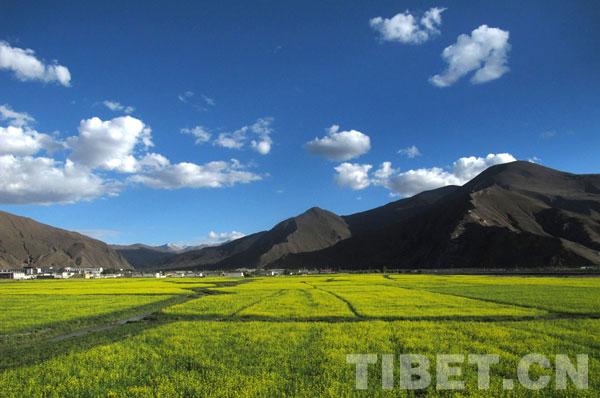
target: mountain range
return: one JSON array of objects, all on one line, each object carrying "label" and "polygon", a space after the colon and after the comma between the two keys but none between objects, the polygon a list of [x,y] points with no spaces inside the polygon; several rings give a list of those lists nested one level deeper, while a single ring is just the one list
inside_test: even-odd
[{"label": "mountain range", "polygon": [[186,246],[174,244],[166,244],[158,246],[154,246],[138,243],[130,245],[110,245],[110,247],[120,253],[135,269],[152,269],[168,261],[179,254],[194,250],[199,250],[210,245],[202,245]]},{"label": "mountain range", "polygon": [[290,268],[374,269],[379,268],[451,268],[574,267],[600,264],[600,175],[578,175],[555,170],[530,162],[518,161],[491,167],[463,186],[449,186],[429,191],[367,211],[345,216],[339,216],[323,209],[313,208],[298,216],[283,221],[268,231],[256,233],[220,246],[203,248],[176,255],[160,264],[159,268],[172,269]]},{"label": "mountain range", "polygon": [[58,229],[24,218],[0,212],[0,266],[57,265],[103,266],[107,268],[126,268],[131,264],[137,269],[170,270],[258,268],[281,268],[376,269],[581,267],[600,264],[600,175],[578,175],[551,169],[531,162],[518,161],[490,167],[464,186],[448,186],[425,192],[364,212],[343,216],[315,207],[297,216],[284,220],[269,230],[256,233],[216,246],[179,247],[171,245],[151,246],[140,244],[125,246],[111,246],[79,234]]}]

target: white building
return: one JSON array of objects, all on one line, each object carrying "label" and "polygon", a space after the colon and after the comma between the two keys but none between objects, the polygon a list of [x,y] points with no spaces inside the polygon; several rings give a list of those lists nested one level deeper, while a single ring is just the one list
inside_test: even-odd
[{"label": "white building", "polygon": [[220,275],[224,277],[237,278],[241,278],[245,277],[244,272],[224,272]]},{"label": "white building", "polygon": [[25,272],[17,271],[10,271],[6,272],[0,272],[0,279],[5,279],[22,280],[29,279],[31,278],[24,273]]},{"label": "white building", "polygon": [[265,271],[267,272],[266,275],[269,276],[275,276],[284,275],[285,271],[284,269],[273,269]]}]

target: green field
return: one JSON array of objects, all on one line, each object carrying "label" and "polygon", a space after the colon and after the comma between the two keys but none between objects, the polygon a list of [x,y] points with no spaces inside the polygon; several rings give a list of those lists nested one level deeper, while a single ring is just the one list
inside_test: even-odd
[{"label": "green field", "polygon": [[[245,396],[332,397],[355,396],[529,396],[600,397],[600,278],[577,278],[395,275],[335,275],[241,279],[140,279],[0,282],[0,397],[224,397]],[[490,390],[478,390],[476,366],[463,363],[464,391],[438,391],[433,383],[428,389],[406,392],[396,383],[391,391],[382,389],[381,354],[423,354],[435,364],[436,354],[497,354],[501,363],[492,367]],[[553,363],[556,354],[568,354],[573,363],[577,354],[589,355],[589,388],[577,390],[570,380],[566,390],[555,391],[554,380],[543,390],[529,391],[516,382],[513,391],[502,391],[502,379],[515,379],[519,358],[530,353],[545,354]],[[355,366],[346,362],[347,354],[380,354],[378,363],[369,367],[367,391],[355,390]],[[554,375],[553,370],[533,369],[532,375]],[[435,365],[430,369],[435,381]],[[393,371],[398,374],[398,360]]]}]

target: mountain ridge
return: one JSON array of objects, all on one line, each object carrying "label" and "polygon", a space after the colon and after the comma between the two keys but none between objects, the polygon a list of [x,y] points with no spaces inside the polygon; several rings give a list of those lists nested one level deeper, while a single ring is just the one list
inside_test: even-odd
[{"label": "mountain ridge", "polygon": [[198,250],[212,245],[181,246],[167,243],[159,246],[155,246],[138,243],[128,245],[109,244],[109,246],[116,251],[122,256],[137,270],[151,269],[165,262],[179,254],[185,253],[189,251]]},{"label": "mountain ridge", "polygon": [[452,268],[576,267],[600,265],[600,175],[567,173],[529,162],[518,161],[490,167],[462,186],[446,186],[395,201],[373,209],[342,216],[321,208],[313,207],[298,215],[284,220],[269,229],[218,245],[202,247],[152,246],[142,244],[126,245],[109,245],[81,234],[52,227],[27,218],[0,211],[0,268],[11,269],[29,266],[132,268],[142,270],[268,268],[401,269]]},{"label": "mountain ridge", "polygon": [[[224,252],[207,262],[203,261],[203,249],[186,253],[186,257],[175,256],[172,262],[160,265],[166,268],[271,268],[304,267],[357,269],[390,268],[448,268],[459,267],[580,266],[600,263],[600,175],[566,173],[529,162],[518,161],[490,167],[461,187],[448,186],[428,191],[369,210],[345,216],[339,216],[325,210],[312,208],[298,216],[283,221],[270,230],[254,234],[255,242],[248,247],[237,247],[237,241],[229,242],[229,250],[235,251],[234,255]],[[320,235],[344,225],[344,233],[330,241],[323,241],[318,245],[292,238],[292,229],[286,230],[281,228],[311,211],[330,215],[323,225],[304,225],[300,237],[310,236],[317,226]],[[285,243],[273,256],[273,247],[256,243],[277,240]]]},{"label": "mountain ridge", "polygon": [[105,243],[76,232],[69,231],[40,223],[30,218],[23,217],[0,211],[0,268],[7,269],[19,269],[26,266],[49,267],[56,267],[61,268],[66,266],[79,267],[103,267],[109,269],[131,269],[131,265],[118,253],[112,249]]}]

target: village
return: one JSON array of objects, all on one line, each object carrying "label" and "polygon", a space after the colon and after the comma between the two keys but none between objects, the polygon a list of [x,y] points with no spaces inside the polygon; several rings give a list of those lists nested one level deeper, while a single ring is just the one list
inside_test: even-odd
[{"label": "village", "polygon": [[258,276],[271,276],[321,274],[331,274],[335,272],[328,270],[312,270],[304,269],[296,270],[276,269],[262,270],[264,269],[241,268],[229,271],[212,270],[208,271],[181,270],[169,271],[160,271],[152,272],[121,269],[117,270],[100,267],[67,267],[61,268],[49,267],[48,268],[27,266],[20,269],[14,269],[0,270],[0,279],[21,280],[46,279],[94,279],[129,278],[193,278],[216,277],[239,278]]}]

